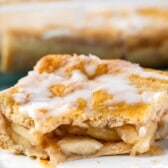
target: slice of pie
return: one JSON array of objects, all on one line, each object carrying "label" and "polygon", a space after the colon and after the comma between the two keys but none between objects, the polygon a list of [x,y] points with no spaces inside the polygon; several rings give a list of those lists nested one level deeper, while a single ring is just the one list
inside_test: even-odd
[{"label": "slice of pie", "polygon": [[[156,68],[167,67],[168,63],[168,11],[164,4],[154,4],[148,7],[143,3],[144,8],[138,5],[134,5],[129,8],[128,3],[124,4],[117,3],[122,7],[118,8],[114,3],[90,4],[90,2],[83,1],[80,6],[77,2],[64,2],[63,6],[59,7],[60,3],[55,3],[51,11],[51,6],[46,4],[44,9],[39,8],[35,9],[33,5],[24,4],[20,10],[17,6],[8,11],[0,13],[1,27],[0,25],[1,57],[1,68],[3,72],[20,71],[26,71],[31,69],[37,60],[41,58],[44,55],[54,53],[64,54],[68,53],[87,54],[92,53],[104,59],[125,59],[139,64],[143,66]],[[71,7],[67,6],[68,3]]]},{"label": "slice of pie", "polygon": [[168,127],[168,103],[168,73],[149,69],[145,69],[135,64],[120,60],[101,60],[95,56],[73,55],[48,55],[41,59],[34,68],[34,70],[29,72],[27,76],[22,79],[13,87],[3,91],[0,94],[0,147],[13,152],[27,155],[50,161],[55,164],[68,160],[106,155],[130,154],[134,155],[148,152],[154,144],[154,140],[165,138],[168,132],[167,125]]}]

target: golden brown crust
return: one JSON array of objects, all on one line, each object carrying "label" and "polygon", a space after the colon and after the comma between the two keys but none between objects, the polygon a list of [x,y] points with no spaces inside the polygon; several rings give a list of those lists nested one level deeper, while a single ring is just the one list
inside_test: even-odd
[{"label": "golden brown crust", "polygon": [[[85,99],[81,98],[77,100],[79,107],[75,110],[69,111],[69,112],[59,116],[53,117],[48,116],[45,120],[39,121],[40,129],[45,132],[50,132],[58,127],[63,124],[68,124],[72,123],[75,125],[81,125],[81,123],[85,125],[89,125],[93,127],[99,127],[103,128],[107,127],[111,128],[115,126],[121,126],[126,122],[132,124],[143,124],[150,119],[152,110],[156,111],[160,109],[165,106],[166,102],[166,94],[164,93],[159,102],[155,100],[152,104],[140,103],[129,105],[125,103],[113,104],[113,112],[107,107],[103,105],[105,101],[113,97],[106,92],[99,90],[93,94],[93,97],[91,103],[94,108],[94,112],[83,115],[83,112],[88,103]],[[10,120],[14,121],[15,123],[20,124],[27,128],[35,128],[34,121],[31,117],[21,114],[18,110],[19,104],[15,102],[12,96],[18,91],[18,86],[12,88],[7,92],[1,93],[0,98],[2,111],[6,117]],[[49,55],[40,60],[35,69],[37,71],[40,73],[52,73],[64,65],[66,70],[71,68],[71,71],[66,72],[71,74],[74,68],[79,70],[86,74],[90,79],[90,77],[85,70],[81,69],[81,66],[70,66],[66,64],[71,60],[72,56],[68,55],[59,55],[55,56],[53,55]],[[132,75],[129,79],[139,90],[142,93],[146,91],[156,91],[158,92],[167,90],[167,85],[168,81],[154,78],[144,78],[138,75]],[[122,66],[130,66],[130,63],[124,61],[116,60],[107,61],[108,63],[100,65],[107,65],[111,64],[113,68],[111,72],[115,74],[120,72]],[[51,86],[50,90],[54,96],[65,96],[65,92],[63,95],[63,89],[66,93],[74,91],[73,89],[65,90],[65,86],[61,90],[59,85]],[[109,72],[107,72],[102,69],[102,73],[96,70],[94,76],[98,76]],[[155,71],[156,73],[166,75],[167,77],[167,72]],[[46,114],[47,110],[41,108],[40,113]],[[146,69],[147,72],[153,72],[153,70]],[[82,60],[78,59],[80,65]],[[97,66],[99,67],[103,67],[105,66]],[[154,120],[156,120],[155,117],[154,115]],[[75,63],[78,65],[78,62]]]},{"label": "golden brown crust", "polygon": [[[91,157],[106,155],[130,154],[134,155],[144,153],[148,151],[156,138],[164,138],[168,133],[165,129],[167,125],[166,120],[162,119],[167,117],[167,108],[168,95],[167,91],[168,85],[168,73],[165,72],[142,68],[137,65],[121,60],[102,60],[92,55],[88,57],[83,55],[48,55],[41,59],[35,66],[33,71],[29,72],[28,76],[19,81],[15,86],[0,93],[0,123],[4,129],[0,131],[0,147],[12,151],[44,159],[48,159],[55,164],[68,160]],[[4,123],[8,123],[9,127],[8,132]]]},{"label": "golden brown crust", "polygon": [[64,62],[66,61],[67,63],[67,59],[68,59],[72,56],[68,55],[57,55],[57,57],[54,56],[56,55],[48,55],[50,56],[46,57],[40,61],[39,62],[40,65],[36,65],[40,67],[37,67],[40,74],[41,73],[45,73],[43,72],[51,73],[55,71],[62,66],[64,66]]},{"label": "golden brown crust", "polygon": [[[84,123],[87,121],[90,125],[95,126],[99,126],[104,127],[108,126],[110,127],[114,127],[114,123],[117,124],[116,126],[122,125],[126,120],[129,123],[142,123],[146,122],[149,118],[151,109],[154,108],[153,106],[157,101],[152,104],[141,103],[137,103],[129,105],[123,102],[113,105],[113,112],[111,113],[111,109],[108,109],[108,106],[104,106],[103,103],[105,101],[114,97],[105,92],[100,90],[101,91],[94,92],[91,102],[96,111],[83,115],[83,111],[82,109],[86,101],[85,98],[83,101],[81,98],[77,100],[79,103],[79,108],[76,109],[62,115],[55,117],[48,117],[45,121],[41,121],[41,129],[47,132],[53,130],[61,124],[59,121],[67,124],[73,122],[71,123],[76,123],[76,121],[80,121]],[[117,60],[109,60],[102,64],[98,65],[96,70],[94,74],[90,77],[89,75],[81,64],[84,64],[80,58],[78,58],[74,65],[69,65],[68,63],[73,56],[67,55],[48,55],[40,60],[35,67],[35,71],[42,73],[52,73],[57,70],[61,67],[65,67],[65,71],[69,77],[74,70],[79,70],[87,76],[92,80],[96,76],[100,76],[104,74],[111,73],[115,74],[120,73],[122,66],[130,66],[131,64],[125,61]],[[13,94],[17,89],[17,85],[6,92],[1,93],[0,97],[1,103],[1,107],[5,113],[6,116],[11,120],[13,120],[15,116],[20,116],[16,121],[29,128],[34,126],[34,121],[30,118],[18,112],[18,108],[19,104],[13,100]],[[140,93],[147,92],[163,92],[163,97],[161,100],[166,98],[166,91],[168,87],[168,79],[145,78],[137,74],[132,74],[129,78],[132,84],[136,86]],[[58,85],[52,85],[49,89],[53,96],[64,96],[75,89],[71,86],[67,87]],[[146,69],[145,72],[153,72],[167,76],[168,76],[168,72],[156,71]],[[113,67],[113,68],[107,71],[107,65]],[[63,95],[63,89],[67,93]],[[42,109],[41,113],[45,111]],[[88,118],[94,118],[91,120]],[[115,120],[117,122],[111,122]],[[95,120],[100,119],[97,121]]]}]

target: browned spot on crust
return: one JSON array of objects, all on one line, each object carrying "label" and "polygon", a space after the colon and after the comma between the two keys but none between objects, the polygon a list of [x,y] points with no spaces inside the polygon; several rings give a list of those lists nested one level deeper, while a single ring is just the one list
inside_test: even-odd
[{"label": "browned spot on crust", "polygon": [[95,108],[96,107],[103,104],[106,100],[112,99],[113,97],[106,92],[102,90],[98,90],[98,91],[93,92],[92,97],[92,104]]},{"label": "browned spot on crust", "polygon": [[83,62],[79,60],[79,62],[78,62],[74,65],[68,67],[64,70],[68,73],[72,73],[73,70],[78,70],[82,72],[83,73],[85,73],[84,63]]},{"label": "browned spot on crust", "polygon": [[40,113],[46,114],[48,111],[47,109],[42,109],[42,108],[38,110]]},{"label": "browned spot on crust", "polygon": [[9,93],[13,95],[13,94],[18,93],[19,88],[17,87],[12,87],[11,89],[10,87]]},{"label": "browned spot on crust", "polygon": [[43,72],[51,73],[53,72],[60,67],[64,65],[63,64],[72,56],[70,55],[49,55],[43,58],[39,61],[39,64],[37,64],[37,68],[39,73],[45,73]]},{"label": "browned spot on crust", "polygon": [[64,96],[64,92],[66,87],[65,86],[61,84],[59,84],[51,86],[49,90],[50,90],[51,93],[55,96],[62,96],[60,97]]},{"label": "browned spot on crust", "polygon": [[78,97],[77,102],[79,105],[79,109],[83,110],[86,106],[87,105],[87,101],[86,100],[82,98],[79,98]]},{"label": "browned spot on crust", "polygon": [[108,65],[106,64],[99,64],[97,67],[95,75],[101,75],[109,73],[108,72]]},{"label": "browned spot on crust", "polygon": [[135,75],[131,75],[129,78],[132,83],[132,84],[136,85],[137,88],[139,88],[139,91],[142,92],[145,90],[146,91],[160,91],[164,90],[163,91],[168,89],[168,81],[166,80],[159,79],[153,78],[144,78],[138,75],[134,74]]}]

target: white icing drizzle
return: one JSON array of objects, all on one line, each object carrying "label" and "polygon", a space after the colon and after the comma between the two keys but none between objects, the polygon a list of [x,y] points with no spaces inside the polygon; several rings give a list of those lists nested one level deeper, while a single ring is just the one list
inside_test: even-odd
[{"label": "white icing drizzle", "polygon": [[157,93],[151,92],[145,92],[141,94],[143,102],[150,102],[152,100],[156,100],[161,96],[162,92]]},{"label": "white icing drizzle", "polygon": [[15,94],[14,95],[14,99],[16,102],[23,103],[25,102],[27,97],[26,94],[20,92]]},{"label": "white icing drizzle", "polygon": [[168,76],[153,72],[148,71],[144,71],[141,67],[137,66],[136,67],[133,72],[135,74],[137,74],[141,76],[141,77],[148,78],[154,78],[164,80],[168,80]]},{"label": "white icing drizzle", "polygon": [[[150,17],[144,16],[140,14],[135,10],[130,10],[132,11],[124,10],[127,14],[127,16],[123,16],[122,14],[122,10],[120,10],[115,13],[115,12],[109,17],[104,16],[104,15],[99,13],[93,14],[91,13],[90,15],[85,13],[85,14],[90,16],[89,18],[85,17],[84,16],[82,20],[78,21],[80,19],[76,18],[76,23],[79,23],[77,24],[69,25],[69,27],[65,29],[61,24],[60,22],[60,26],[62,26],[62,29],[58,28],[53,28],[42,34],[42,38],[47,39],[63,36],[80,36],[81,34],[80,30],[85,29],[96,29],[100,31],[105,31],[103,30],[107,29],[112,32],[115,30],[115,33],[118,32],[125,36],[128,36],[136,34],[141,31],[152,27],[155,29],[159,29],[163,27],[167,27],[168,23],[166,22],[162,19],[154,17]],[[154,24],[155,21],[158,24]]]},{"label": "white icing drizzle", "polygon": [[152,18],[143,16],[133,12],[131,15],[131,13],[127,16],[126,17],[118,16],[117,15],[111,18],[110,24],[114,27],[127,35],[134,34],[147,28],[151,28],[151,27],[157,19],[157,26],[156,24],[154,28],[160,28],[162,24],[166,25],[163,20],[160,20],[156,18]]},{"label": "white icing drizzle", "polygon": [[97,65],[93,64],[92,64],[85,66],[85,69],[88,75],[94,75],[97,68]]},{"label": "white icing drizzle", "polygon": [[[154,72],[147,72],[145,71],[137,65],[128,63],[125,67],[121,68],[121,72],[110,74],[105,74],[97,77],[90,81],[87,76],[78,70],[73,71],[70,77],[65,75],[60,76],[59,70],[52,73],[46,73],[38,74],[37,70],[29,72],[28,76],[20,80],[18,84],[19,88],[19,92],[13,95],[15,101],[21,103],[19,110],[22,113],[27,114],[34,119],[38,121],[41,117],[46,118],[43,116],[53,116],[60,115],[74,109],[78,108],[77,98],[84,98],[87,102],[87,106],[88,112],[92,112],[92,106],[91,101],[93,92],[100,90],[103,90],[112,95],[113,99],[106,101],[105,103],[112,107],[114,103],[123,102],[129,104],[141,102],[148,103],[154,99],[157,99],[161,94],[157,92],[145,92],[141,94],[139,93],[137,88],[130,83],[129,76],[133,74],[137,74],[143,77],[147,78],[149,77],[168,80],[168,77]],[[69,93],[62,97],[57,97],[59,96],[51,97],[52,93],[48,89],[55,84],[71,85],[75,86],[73,91]],[[75,61],[80,57],[86,64],[90,60],[95,61],[95,67],[89,68],[85,66],[87,72],[94,73],[96,66],[107,61],[104,61],[92,56],[87,57],[83,56],[75,56],[70,59],[69,65],[75,64]],[[29,100],[25,102],[25,95],[29,94]],[[41,110],[46,110],[46,113],[41,112]],[[62,67],[62,73],[65,67]]]},{"label": "white icing drizzle", "polygon": [[[68,84],[69,83],[74,82],[80,82],[84,80],[87,80],[87,78],[84,74],[77,70],[74,70],[72,73],[72,75],[70,79],[71,80],[64,82]],[[68,82],[68,83],[67,83],[67,82]]]},{"label": "white icing drizzle", "polygon": [[103,61],[101,60],[100,59],[100,58],[94,55],[90,54],[89,55],[89,56],[82,55],[78,56],[79,55],[73,55],[79,57],[80,57],[80,59],[86,63],[91,62],[89,61],[94,61],[94,63],[99,63]]},{"label": "white icing drizzle", "polygon": [[48,31],[42,35],[42,38],[45,39],[49,39],[55,37],[70,36],[74,35],[72,34],[74,33],[70,30],[66,29],[54,29],[49,31]]},{"label": "white icing drizzle", "polygon": [[112,75],[108,74],[109,75],[103,75],[99,77],[96,78],[96,79],[99,83],[97,85],[98,87],[93,91],[100,90],[104,90],[111,94],[112,95],[117,95],[110,101],[114,103],[125,101],[123,102],[130,103],[136,103],[142,101],[141,98],[141,97],[138,93],[137,89],[131,85],[130,81],[127,78],[127,77],[121,74],[116,75]]}]

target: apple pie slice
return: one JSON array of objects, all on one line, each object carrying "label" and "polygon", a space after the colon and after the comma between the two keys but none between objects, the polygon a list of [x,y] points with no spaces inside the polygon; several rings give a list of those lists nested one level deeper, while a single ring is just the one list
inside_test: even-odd
[{"label": "apple pie slice", "polygon": [[155,140],[165,138],[168,132],[167,126],[168,108],[168,73],[154,70],[141,68],[139,65],[130,63],[122,60],[101,60],[95,56],[73,55],[48,55],[41,59],[34,68],[34,70],[29,72],[27,76],[22,79],[13,87],[3,91],[0,94],[0,147],[13,152],[35,157],[42,159],[49,160],[54,164],[68,160],[106,155],[130,154],[134,155],[144,153],[150,150],[153,145]]},{"label": "apple pie slice", "polygon": [[41,56],[52,53],[66,54],[67,53],[71,54],[75,53],[80,54],[87,54],[92,53],[104,59],[123,59],[131,61],[147,67],[163,68],[167,68],[168,64],[168,6],[165,0],[151,3],[145,0],[142,4],[138,1],[131,2],[127,1],[120,2],[120,1],[113,2],[99,1],[95,4],[85,0],[79,3],[71,1],[61,3],[57,2],[53,4],[47,3],[43,7],[38,4],[39,8],[34,7],[34,4],[26,4],[19,6],[11,6],[9,11],[8,6],[4,6],[0,15],[0,50],[1,60],[0,67],[3,72],[26,71],[31,69],[37,60],[41,58]]}]

